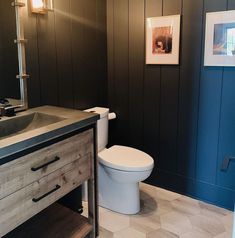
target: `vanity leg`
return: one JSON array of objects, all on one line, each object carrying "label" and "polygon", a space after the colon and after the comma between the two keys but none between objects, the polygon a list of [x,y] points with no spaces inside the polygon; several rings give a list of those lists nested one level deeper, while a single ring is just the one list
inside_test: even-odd
[{"label": "vanity leg", "polygon": [[93,225],[93,229],[90,235],[89,234],[89,238],[95,238],[96,236],[96,213],[95,196],[95,186],[94,179],[90,179],[89,181],[88,179],[88,207],[89,223]]},{"label": "vanity leg", "polygon": [[97,138],[96,140],[97,135],[96,131],[96,127],[95,126],[93,131],[94,133],[94,143],[93,148],[94,146],[93,153],[93,162],[91,167],[92,169],[92,175],[91,179],[88,180],[88,209],[89,221],[93,226],[93,230],[89,236],[89,238],[93,238],[98,237],[99,233],[99,224],[98,219],[99,221],[98,202],[98,178],[97,173],[98,169],[97,150]]}]

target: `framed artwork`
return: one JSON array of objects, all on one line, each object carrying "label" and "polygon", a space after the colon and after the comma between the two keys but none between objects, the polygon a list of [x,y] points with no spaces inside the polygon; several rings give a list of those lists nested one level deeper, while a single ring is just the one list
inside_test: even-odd
[{"label": "framed artwork", "polygon": [[159,17],[147,18],[146,23],[146,64],[159,64],[166,65],[175,64],[179,64],[179,55],[180,33],[180,19],[181,19],[180,15],[174,15],[172,16],[167,16]]},{"label": "framed artwork", "polygon": [[231,11],[227,11],[219,12],[207,13],[206,18],[206,26],[205,43],[205,47],[204,66],[235,66],[235,10]]}]

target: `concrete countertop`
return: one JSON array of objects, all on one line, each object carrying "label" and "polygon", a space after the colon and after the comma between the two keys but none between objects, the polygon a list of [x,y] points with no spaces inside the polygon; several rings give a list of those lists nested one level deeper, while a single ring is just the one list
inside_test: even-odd
[{"label": "concrete countertop", "polygon": [[[29,114],[36,112],[43,113],[50,115],[66,118],[59,122],[42,127],[20,134],[8,137],[4,139],[0,139],[0,165],[10,161],[14,154],[17,154],[23,151],[32,147],[51,140],[62,136],[72,132],[83,128],[93,124],[99,119],[99,115],[97,114],[76,110],[57,107],[51,106],[44,106],[32,109],[20,113],[17,113],[16,117]],[[11,120],[5,117],[0,120]],[[7,160],[5,159],[7,156]]]}]

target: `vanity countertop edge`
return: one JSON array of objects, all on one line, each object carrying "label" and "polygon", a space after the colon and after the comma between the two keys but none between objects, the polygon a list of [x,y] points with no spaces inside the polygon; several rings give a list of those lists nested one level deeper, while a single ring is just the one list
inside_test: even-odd
[{"label": "vanity countertop edge", "polygon": [[[64,120],[59,122],[36,129],[0,140],[0,165],[7,163],[15,159],[14,155],[31,148],[56,138],[60,137],[87,127],[96,123],[100,116],[94,113],[90,113],[78,110],[59,107],[51,106],[43,106],[35,108],[16,114],[16,116],[20,116],[25,115],[36,112],[43,113],[50,115],[57,116],[65,118]],[[3,120],[7,120],[5,117]]]}]

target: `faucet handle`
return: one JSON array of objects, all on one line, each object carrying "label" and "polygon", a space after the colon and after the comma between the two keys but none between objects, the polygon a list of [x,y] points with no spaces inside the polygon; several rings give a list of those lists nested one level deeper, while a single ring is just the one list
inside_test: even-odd
[{"label": "faucet handle", "polygon": [[4,98],[0,98],[0,105],[3,105],[4,106],[9,104],[9,100],[8,100]]},{"label": "faucet handle", "polygon": [[15,107],[14,107],[10,105],[6,106],[1,106],[0,104],[0,116],[3,116],[12,117],[16,115],[15,111]]}]

